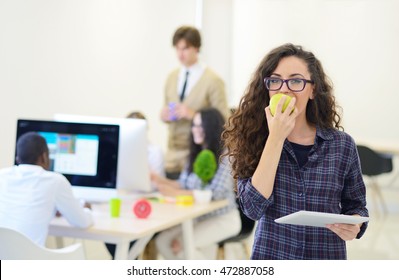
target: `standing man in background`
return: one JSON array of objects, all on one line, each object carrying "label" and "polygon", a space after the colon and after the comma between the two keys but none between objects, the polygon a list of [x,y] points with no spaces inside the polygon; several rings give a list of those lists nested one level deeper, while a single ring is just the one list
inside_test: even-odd
[{"label": "standing man in background", "polygon": [[189,26],[182,26],[175,31],[172,42],[176,50],[181,66],[170,73],[167,79],[165,87],[165,102],[161,112],[161,119],[169,125],[169,133],[168,144],[165,161],[165,166],[166,176],[171,179],[177,179],[187,160],[189,149],[189,140],[191,128],[191,121],[196,111],[206,107],[214,107],[220,111],[227,120],[229,112],[224,84],[220,77],[208,67],[199,61],[199,52],[201,45],[201,37],[199,32],[196,28]]}]

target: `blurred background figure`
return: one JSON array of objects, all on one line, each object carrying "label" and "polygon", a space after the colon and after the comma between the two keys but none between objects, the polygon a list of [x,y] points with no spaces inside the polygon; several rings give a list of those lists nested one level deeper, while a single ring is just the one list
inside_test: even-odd
[{"label": "blurred background figure", "polygon": [[189,142],[191,121],[195,112],[202,108],[209,107],[217,108],[222,114],[227,119],[229,112],[224,84],[221,78],[207,66],[199,61],[199,53],[201,45],[201,36],[199,32],[195,27],[187,26],[182,26],[177,29],[173,36],[172,43],[176,50],[177,56],[181,64],[181,67],[172,71],[166,80],[164,97],[165,99],[164,106],[161,111],[161,120],[168,124],[169,128],[168,148],[165,159],[165,164],[166,176],[171,179],[177,179],[185,164],[187,156],[189,152]]},{"label": "blurred background figure", "polygon": [[39,245],[44,246],[46,241],[50,222],[54,217],[57,211],[61,215],[73,226],[84,228],[92,226],[93,220],[89,204],[85,204],[85,208],[83,208],[77,199],[73,196],[71,185],[67,179],[61,174],[52,171],[48,171],[50,162],[48,147],[46,141],[42,136],[35,132],[28,132],[19,137],[16,148],[17,152],[16,162],[19,164],[14,166],[0,170],[0,226],[13,229],[25,235]]},{"label": "blurred background figure", "polygon": [[[194,224],[194,233],[193,244],[196,259],[216,259],[217,243],[235,235],[241,230],[241,223],[240,214],[237,207],[234,190],[234,181],[231,175],[231,166],[226,156],[222,161],[218,161],[216,173],[210,181],[204,185],[201,179],[194,173],[193,166],[198,154],[205,149],[212,151],[218,160],[223,150],[223,146],[221,140],[221,135],[225,120],[219,111],[214,108],[205,108],[195,114],[192,122],[189,146],[190,148],[185,167],[178,180],[172,180],[158,175],[152,174],[152,180],[163,195],[168,196],[193,195],[201,189],[207,189],[212,191],[212,200],[218,200],[227,199],[230,203],[225,207],[198,218]],[[181,225],[159,233],[156,239],[156,244],[159,251],[165,259],[184,259],[183,253],[182,234]]]}]

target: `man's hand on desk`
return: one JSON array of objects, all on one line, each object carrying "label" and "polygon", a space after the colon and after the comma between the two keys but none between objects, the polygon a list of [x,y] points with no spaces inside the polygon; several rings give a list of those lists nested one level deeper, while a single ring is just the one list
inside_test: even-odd
[{"label": "man's hand on desk", "polygon": [[[84,200],[80,200],[80,204],[83,208],[87,208],[91,210],[92,208],[91,204],[88,202]],[[56,215],[56,217],[60,217],[62,216],[61,212],[60,212],[56,209],[55,217]]]},{"label": "man's hand on desk", "polygon": [[92,207],[90,203],[86,201],[84,201],[83,205],[83,209],[84,208],[92,209]]}]

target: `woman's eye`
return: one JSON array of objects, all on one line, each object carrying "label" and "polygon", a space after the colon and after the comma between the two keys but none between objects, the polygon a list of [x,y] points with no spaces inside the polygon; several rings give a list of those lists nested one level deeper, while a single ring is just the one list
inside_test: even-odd
[{"label": "woman's eye", "polygon": [[290,84],[299,84],[303,82],[301,79],[291,79],[290,82]]}]

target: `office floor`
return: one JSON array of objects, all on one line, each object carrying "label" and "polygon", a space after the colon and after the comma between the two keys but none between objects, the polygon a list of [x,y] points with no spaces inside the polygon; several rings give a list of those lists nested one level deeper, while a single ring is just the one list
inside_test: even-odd
[{"label": "office floor", "polygon": [[[382,193],[386,203],[388,211],[384,215],[379,204],[375,204],[373,200],[374,194],[368,187],[367,192],[368,207],[370,212],[370,219],[369,226],[364,236],[360,239],[347,242],[348,259],[355,260],[386,260],[390,259],[399,260],[399,175],[393,183],[394,174],[390,174],[381,176],[378,181],[381,187]],[[87,258],[92,260],[105,259],[111,259],[103,243],[101,242],[86,240],[76,240],[83,243],[85,248]],[[238,243],[225,245],[225,259],[247,259],[242,246]],[[54,239],[50,236],[47,245],[54,248]],[[252,238],[248,238],[247,243],[250,251]],[[66,239],[65,245],[76,241],[74,240]],[[368,183],[367,178],[364,183]]]},{"label": "office floor", "polygon": [[[347,242],[348,258],[359,260],[365,259],[370,260],[399,260],[399,177],[391,184],[394,175],[387,176],[383,175],[386,177],[379,180],[383,197],[387,206],[388,214],[383,214],[382,208],[380,203],[374,203],[373,199],[375,194],[369,188],[367,195],[368,206],[370,214],[370,220],[368,228],[365,234],[361,239]],[[383,182],[389,182],[386,184]]]}]

